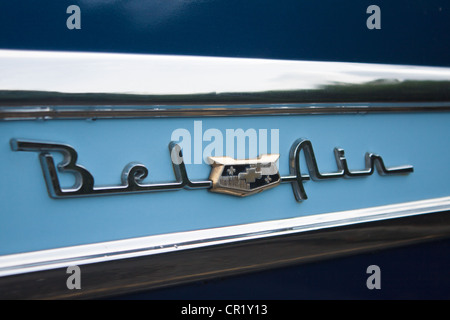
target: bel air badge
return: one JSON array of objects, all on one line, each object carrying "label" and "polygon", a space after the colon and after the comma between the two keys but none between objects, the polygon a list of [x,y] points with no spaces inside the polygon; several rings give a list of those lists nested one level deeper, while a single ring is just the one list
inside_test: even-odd
[{"label": "bel air badge", "polygon": [[[78,155],[75,149],[69,145],[46,142],[12,139],[10,143],[13,151],[27,151],[38,152],[41,165],[49,194],[53,198],[79,197],[103,195],[141,193],[160,191],[174,191],[184,189],[208,189],[213,192],[229,194],[239,196],[248,196],[276,186],[282,183],[291,183],[296,200],[300,201],[308,199],[302,182],[310,179],[316,181],[347,177],[347,178],[367,176],[372,175],[377,170],[380,175],[407,174],[413,172],[413,167],[409,165],[387,168],[379,155],[372,153],[365,153],[365,168],[361,170],[349,170],[343,149],[335,148],[334,152],[338,170],[334,172],[323,173],[319,170],[311,142],[306,139],[298,139],[292,145],[289,158],[289,168],[290,174],[286,176],[280,176],[276,165],[279,155],[275,154],[263,155],[256,159],[236,160],[229,157],[210,157],[212,168],[209,179],[200,181],[191,181],[188,176],[183,158],[181,147],[173,141],[168,145],[175,177],[175,181],[160,183],[145,183],[144,181],[148,174],[148,169],[142,164],[133,162],[124,167],[122,172],[120,185],[99,187],[94,185],[94,177],[89,171],[77,163]],[[61,188],[58,172],[75,175],[75,184],[69,188]],[[302,175],[300,165],[300,154],[302,150],[304,154],[309,175]],[[52,155],[53,151],[64,155],[63,161],[56,166]]]}]

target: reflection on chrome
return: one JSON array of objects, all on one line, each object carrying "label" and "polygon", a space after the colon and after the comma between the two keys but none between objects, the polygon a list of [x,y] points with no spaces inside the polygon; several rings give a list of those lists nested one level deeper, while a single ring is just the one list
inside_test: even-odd
[{"label": "reflection on chrome", "polygon": [[[349,171],[343,149],[335,148],[335,155],[338,171],[329,173],[320,173],[311,142],[306,139],[299,139],[295,141],[290,150],[289,168],[290,172],[289,176],[280,177],[274,161],[278,160],[278,155],[270,155],[251,160],[241,160],[214,159],[211,180],[197,181],[191,181],[188,177],[180,145],[170,141],[169,149],[176,181],[171,182],[148,184],[142,183],[148,174],[148,170],[144,165],[132,162],[125,167],[122,173],[121,180],[122,184],[117,186],[95,187],[93,174],[77,163],[78,155],[75,149],[69,145],[16,139],[12,139],[10,143],[13,151],[26,151],[39,152],[39,157],[44,176],[50,196],[54,198],[91,196],[128,193],[138,193],[158,191],[173,191],[183,189],[208,189],[212,191],[242,196],[253,194],[275,186],[279,183],[288,182],[292,183],[294,194],[297,201],[307,200],[307,196],[303,186],[303,180],[321,180],[346,177],[351,178],[372,175],[376,167],[379,175],[406,174],[413,172],[413,166],[409,165],[387,168],[379,155],[372,153],[366,153],[365,159],[366,169],[355,171]],[[63,161],[58,164],[58,171],[70,173],[75,176],[75,184],[70,188],[61,188],[54,160],[51,152],[58,152],[64,155]],[[304,152],[309,175],[302,175],[300,165],[300,151]],[[235,179],[237,183],[220,183],[220,179],[230,181]],[[218,165],[223,167],[214,175]]]},{"label": "reflection on chrome", "polygon": [[157,106],[220,105],[224,109],[230,109],[226,105],[314,103],[337,103],[336,108],[342,107],[341,103],[446,102],[450,101],[450,68],[336,62],[302,61],[157,55],[65,52],[0,50],[0,69],[2,73],[0,80],[0,105],[7,107],[52,106],[90,106],[85,111],[92,110],[92,106],[110,106],[111,112],[120,106]]}]

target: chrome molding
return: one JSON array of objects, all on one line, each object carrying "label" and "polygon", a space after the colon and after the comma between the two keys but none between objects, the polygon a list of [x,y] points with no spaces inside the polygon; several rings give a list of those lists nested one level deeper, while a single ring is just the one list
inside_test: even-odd
[{"label": "chrome molding", "polygon": [[92,53],[0,50],[0,120],[50,119],[164,117],[299,114],[382,112],[405,112],[450,111],[450,68],[334,62],[300,61],[230,58]]},{"label": "chrome molding", "polygon": [[178,118],[201,117],[258,116],[314,115],[325,114],[357,114],[380,113],[403,113],[426,112],[450,112],[450,103],[446,102],[436,103],[422,102],[424,103],[389,103],[345,104],[339,103],[317,104],[277,104],[267,105],[257,104],[249,106],[232,106],[231,104],[226,107],[208,106],[191,107],[169,106],[152,106],[130,107],[126,108],[118,106],[109,107],[93,106],[64,106],[32,107],[28,106],[20,107],[0,107],[0,120],[41,120],[76,119],[80,120],[119,119],[152,118]]},{"label": "chrome molding", "polygon": [[[75,265],[81,265],[167,253],[179,252],[184,250],[221,245],[231,243],[270,237],[277,237],[311,231],[352,225],[390,219],[401,218],[435,212],[450,211],[450,197],[443,197],[434,199],[338,212],[320,214],[302,217],[217,228],[167,234],[113,241],[62,248],[0,256],[0,277],[64,267]],[[430,236],[426,233],[421,236]]]},{"label": "chrome molding", "polygon": [[[0,257],[0,299],[30,299],[95,298],[158,288],[201,280],[327,259],[436,240],[450,237],[450,197],[370,208],[242,225],[153,236],[9,255]],[[75,265],[80,266],[82,274],[82,290],[68,290],[66,286],[67,277],[66,268]]]}]

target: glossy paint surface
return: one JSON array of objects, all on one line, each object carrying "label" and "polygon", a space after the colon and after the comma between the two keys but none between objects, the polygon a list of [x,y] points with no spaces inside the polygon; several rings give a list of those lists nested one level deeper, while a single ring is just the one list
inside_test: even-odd
[{"label": "glossy paint surface", "polygon": [[[1,216],[0,253],[6,254],[173,232],[193,230],[296,217],[448,196],[450,192],[447,178],[450,174],[448,163],[450,151],[441,144],[450,139],[448,128],[449,113],[436,114],[414,114],[317,116],[211,118],[195,119],[173,119],[45,121],[4,122],[0,126],[1,165],[0,174],[4,182],[1,186],[2,212]],[[309,181],[304,183],[309,199],[301,203],[296,202],[290,184],[285,184],[246,198],[211,193],[206,190],[184,190],[133,195],[124,195],[71,199],[51,199],[47,192],[36,152],[12,152],[9,142],[11,138],[17,138],[59,142],[70,144],[78,151],[78,162],[93,174],[96,185],[118,185],[123,167],[129,162],[140,161],[149,169],[148,183],[174,180],[168,148],[172,132],[179,128],[187,129],[195,140],[194,120],[201,120],[203,132],[210,128],[219,129],[225,138],[226,129],[279,129],[280,175],[288,175],[288,154],[292,143],[299,137],[308,138],[312,142],[321,172],[337,171],[332,148],[340,147],[345,150],[350,169],[358,170],[364,168],[364,152],[375,152],[382,156],[387,166],[414,165],[414,172],[405,176],[380,176],[376,173],[368,177],[322,181]],[[189,179],[202,180],[209,176],[210,166],[204,163],[186,165]],[[72,175],[60,175],[63,186],[70,187],[73,183]],[[306,174],[306,167],[303,161],[301,170]],[[203,141],[203,149],[210,143]],[[55,155],[56,162],[63,158]]]},{"label": "glossy paint surface", "polygon": [[[279,1],[261,0],[216,0],[212,1],[196,0],[100,0],[42,1],[21,0],[17,1],[1,1],[0,6],[0,48],[50,50],[141,53],[263,58],[360,62],[450,66],[450,49],[448,35],[450,31],[450,2],[441,0],[398,1],[380,0],[375,2],[355,0],[337,2],[332,0],[308,1],[286,0]],[[66,10],[69,5],[79,5],[81,12],[81,30],[69,30],[66,26],[67,15]],[[375,3],[381,10],[381,30],[369,30],[366,26],[367,8]]]},{"label": "glossy paint surface", "polygon": [[[261,272],[228,278],[220,278],[210,281],[201,281],[175,288],[168,288],[120,296],[116,299],[150,300],[155,299],[181,300],[192,299],[217,300],[225,301],[229,299],[236,300],[240,299],[269,300],[373,300],[398,300],[402,299],[423,300],[448,300],[450,296],[448,289],[450,285],[450,279],[447,272],[442,269],[450,267],[450,260],[446,252],[450,246],[450,240],[444,240],[419,244],[414,246],[378,251],[342,258]],[[368,290],[366,286],[367,273],[363,272],[373,263],[383,267],[382,290]],[[298,301],[290,301],[292,310],[298,307]],[[279,314],[286,309],[286,305],[281,303]]]}]

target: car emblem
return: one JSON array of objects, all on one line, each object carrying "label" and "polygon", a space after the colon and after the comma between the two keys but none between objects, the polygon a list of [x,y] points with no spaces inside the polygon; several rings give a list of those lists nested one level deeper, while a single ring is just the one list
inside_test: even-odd
[{"label": "car emblem", "polygon": [[[10,143],[13,151],[27,151],[38,152],[49,195],[53,198],[80,197],[104,195],[142,193],[158,191],[174,191],[182,189],[208,189],[213,192],[229,194],[239,196],[248,196],[276,186],[282,183],[291,183],[296,201],[302,201],[308,198],[303,185],[303,181],[310,180],[318,181],[337,178],[370,176],[377,170],[380,175],[408,174],[413,172],[413,166],[407,165],[387,168],[381,156],[373,153],[365,153],[365,168],[361,170],[349,170],[343,149],[334,148],[335,157],[338,170],[334,172],[324,173],[320,172],[316,160],[311,141],[307,139],[299,139],[294,142],[290,150],[289,163],[290,174],[286,176],[280,176],[276,165],[279,155],[273,154],[263,155],[256,159],[236,160],[229,157],[209,157],[212,167],[209,179],[198,181],[191,181],[188,176],[184,162],[181,147],[173,141],[168,145],[175,177],[175,181],[160,183],[144,183],[149,171],[143,164],[132,162],[125,167],[122,172],[120,185],[99,187],[94,185],[94,178],[89,171],[77,163],[78,155],[75,149],[69,145],[46,142],[12,139]],[[75,175],[75,184],[69,188],[61,188],[56,167],[61,173],[69,173]],[[301,150],[304,154],[309,175],[301,174],[300,157]],[[51,152],[58,152],[64,155],[63,161],[56,166]]]},{"label": "car emblem", "polygon": [[230,157],[209,157],[212,167],[211,173],[209,178],[212,182],[212,187],[209,191],[223,193],[241,196],[251,195],[276,186],[282,181],[276,165],[279,155],[277,154],[270,154],[268,155],[263,155],[256,159],[242,160],[236,160]]}]

